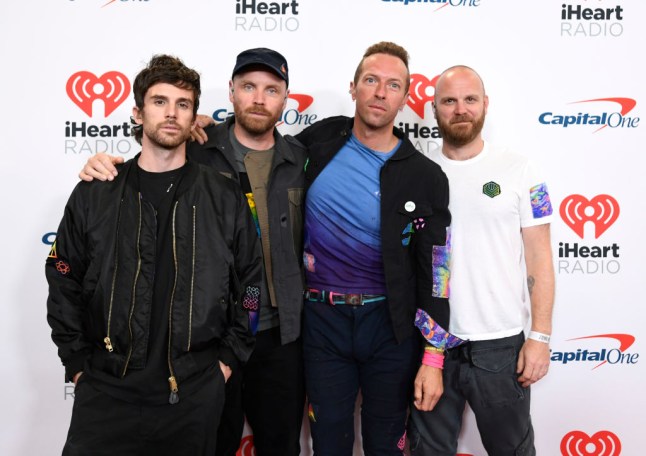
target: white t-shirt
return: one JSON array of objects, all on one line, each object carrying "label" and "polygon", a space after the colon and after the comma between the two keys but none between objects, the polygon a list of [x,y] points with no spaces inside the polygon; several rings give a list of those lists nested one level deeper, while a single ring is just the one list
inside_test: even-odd
[{"label": "white t-shirt", "polygon": [[512,336],[523,330],[528,323],[530,306],[527,288],[521,229],[552,222],[552,208],[544,181],[524,156],[499,149],[485,143],[483,151],[471,160],[457,161],[446,158],[439,149],[429,153],[430,158],[439,164],[448,177],[450,190],[451,231],[450,294],[451,317],[449,330],[454,335],[471,340],[486,340]]}]

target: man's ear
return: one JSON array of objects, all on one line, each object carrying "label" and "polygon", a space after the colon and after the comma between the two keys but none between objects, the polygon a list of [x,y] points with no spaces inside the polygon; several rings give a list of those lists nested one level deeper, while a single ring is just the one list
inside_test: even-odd
[{"label": "man's ear", "polygon": [[138,107],[134,106],[132,112],[132,116],[135,120],[135,121],[138,125],[142,125],[143,123],[142,114],[141,110]]},{"label": "man's ear", "polygon": [[233,80],[230,80],[229,83],[229,98],[230,102],[233,102],[233,97],[234,91],[233,84]]},{"label": "man's ear", "polygon": [[357,100],[356,99],[356,88],[353,81],[350,82],[350,87],[349,92],[353,101]]}]

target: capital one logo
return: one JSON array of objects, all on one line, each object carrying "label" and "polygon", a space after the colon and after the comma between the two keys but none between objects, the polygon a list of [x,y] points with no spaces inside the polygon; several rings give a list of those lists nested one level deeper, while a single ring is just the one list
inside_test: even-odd
[{"label": "capital one logo", "polygon": [[619,456],[621,453],[621,443],[617,435],[609,431],[600,431],[591,436],[579,430],[575,430],[565,435],[561,442],[560,448],[562,456]]},{"label": "capital one logo", "polygon": [[[411,81],[408,101],[407,99],[407,104],[420,118],[424,119],[425,111],[425,105],[429,102],[434,102],[434,92],[437,81],[439,78],[439,74],[430,80],[425,76],[421,74],[411,74]],[[430,88],[433,88],[433,95],[428,94]]]},{"label": "capital one logo", "polygon": [[113,112],[124,102],[130,93],[131,86],[127,77],[121,73],[116,71],[109,71],[99,77],[88,71],[79,71],[71,76],[68,80],[66,86],[66,90],[69,97],[82,111],[90,117],[93,117],[93,101],[98,100],[103,101],[104,107],[104,117],[108,117]]},{"label": "capital one logo", "polygon": [[588,222],[592,222],[595,230],[595,239],[600,237],[617,219],[620,213],[620,208],[616,199],[609,195],[605,194],[598,195],[589,200],[583,196],[576,193],[565,198],[560,205],[560,215],[564,222],[582,239],[584,238],[584,225]]}]

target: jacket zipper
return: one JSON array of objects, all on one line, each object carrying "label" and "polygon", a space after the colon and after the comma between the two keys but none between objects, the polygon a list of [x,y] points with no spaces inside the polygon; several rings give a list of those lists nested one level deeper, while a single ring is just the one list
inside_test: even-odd
[{"label": "jacket zipper", "polygon": [[113,352],[113,348],[110,336],[111,326],[112,311],[113,305],[116,280],[118,271],[119,259],[118,239],[120,228],[121,206],[123,202],[123,199],[121,199],[119,213],[117,221],[117,241],[115,245],[115,252],[114,269],[110,293],[110,297],[108,313],[108,317],[106,335],[104,339],[105,347],[108,352]]},{"label": "jacket zipper", "polygon": [[130,339],[130,344],[128,349],[128,353],[122,374],[122,378],[125,376],[132,353],[133,349],[132,341],[133,337],[131,324],[135,306],[136,297],[136,286],[137,284],[141,266],[141,259],[140,242],[142,219],[142,197],[141,193],[138,193],[138,216],[137,239],[137,265],[134,279],[132,287],[132,300],[128,320],[128,328]]},{"label": "jacket zipper", "polygon": [[193,216],[192,223],[193,221],[192,232],[192,244],[191,279],[190,292],[189,309],[188,336],[187,351],[190,351],[192,336],[192,313],[193,309],[194,287],[195,268],[196,246],[196,206],[192,206],[193,212]]},{"label": "jacket zipper", "polygon": [[178,385],[172,363],[171,358],[172,323],[172,313],[177,282],[178,274],[177,249],[176,240],[176,214],[178,202],[176,201],[173,208],[172,219],[172,245],[175,274],[169,307],[168,332],[169,330],[168,342],[167,359],[170,376],[168,379],[170,391],[169,400],[169,404],[175,404],[179,402]]}]

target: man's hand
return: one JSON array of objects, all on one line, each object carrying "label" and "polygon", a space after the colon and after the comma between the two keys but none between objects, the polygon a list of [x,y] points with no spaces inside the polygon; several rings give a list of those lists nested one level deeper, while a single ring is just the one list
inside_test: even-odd
[{"label": "man's hand", "polygon": [[223,361],[219,361],[219,366],[221,370],[224,377],[226,383],[230,377],[232,373],[232,371],[230,367],[222,362]]},{"label": "man's hand", "polygon": [[429,411],[434,408],[443,393],[443,389],[442,370],[438,368],[425,365],[421,365],[416,376],[414,384],[414,404],[417,409],[421,411]]},{"label": "man's hand", "polygon": [[191,128],[191,136],[192,140],[196,141],[202,145],[208,140],[208,137],[203,129],[210,125],[215,124],[215,121],[212,117],[200,114],[197,114],[196,118]]},{"label": "man's hand", "polygon": [[550,359],[549,356],[549,345],[532,339],[527,339],[520,351],[517,366],[518,380],[523,387],[527,387],[544,377],[548,373]]},{"label": "man's hand", "polygon": [[87,181],[91,181],[95,178],[102,181],[112,181],[118,173],[114,165],[125,162],[124,161],[123,157],[111,156],[104,153],[97,153],[97,154],[89,158],[83,169],[79,174],[80,179]]},{"label": "man's hand", "polygon": [[81,372],[78,372],[74,375],[72,380],[73,380],[75,387],[78,381],[78,380],[83,373],[83,371],[79,371]]}]

